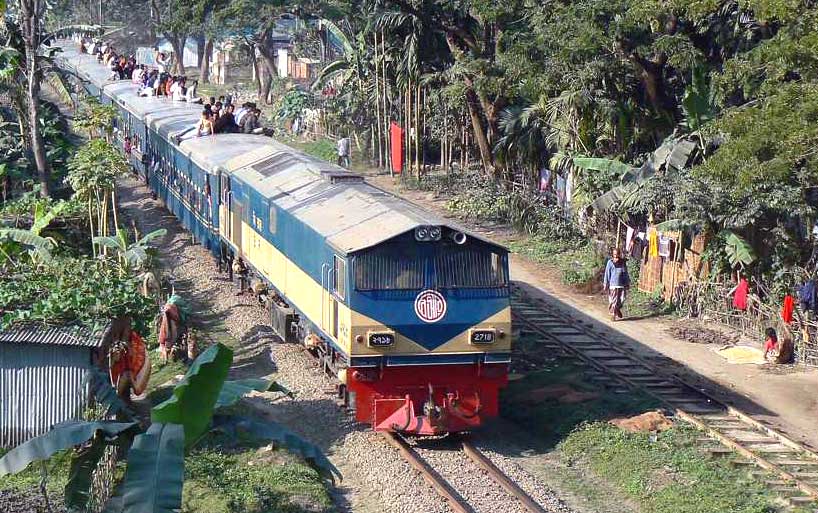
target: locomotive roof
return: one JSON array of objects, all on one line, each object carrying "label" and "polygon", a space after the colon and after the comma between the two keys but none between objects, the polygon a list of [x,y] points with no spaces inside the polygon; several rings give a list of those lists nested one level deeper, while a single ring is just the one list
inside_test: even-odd
[{"label": "locomotive roof", "polygon": [[[359,176],[340,167],[305,154],[265,136],[238,134],[221,134],[213,136],[185,140],[179,146],[181,152],[188,155],[201,167],[211,173],[229,173],[258,191],[262,196],[290,213],[323,236],[333,247],[346,254],[364,250],[425,225],[445,226],[460,231],[467,231],[447,220],[366,182]],[[137,96],[137,86],[129,81],[107,81],[111,71],[98,63],[93,56],[78,53],[77,45],[68,41],[61,58],[66,65],[116,98],[119,103],[133,113],[144,118],[147,125],[155,129],[166,139],[173,133],[195,124],[202,110],[201,106],[169,101],[165,98]],[[502,249],[495,243],[470,233],[471,237]]]}]

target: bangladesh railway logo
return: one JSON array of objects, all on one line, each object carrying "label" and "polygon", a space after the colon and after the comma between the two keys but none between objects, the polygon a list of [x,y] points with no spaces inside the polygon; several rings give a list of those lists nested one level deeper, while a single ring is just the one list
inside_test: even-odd
[{"label": "bangladesh railway logo", "polygon": [[432,290],[427,290],[418,294],[415,300],[414,305],[415,312],[419,319],[427,323],[434,323],[442,319],[446,313],[447,305],[445,299],[439,292]]}]

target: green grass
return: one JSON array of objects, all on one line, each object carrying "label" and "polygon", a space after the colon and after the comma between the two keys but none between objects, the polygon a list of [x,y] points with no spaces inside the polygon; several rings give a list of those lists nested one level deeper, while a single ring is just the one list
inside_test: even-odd
[{"label": "green grass", "polygon": [[[501,400],[502,415],[523,426],[547,446],[553,446],[583,423],[608,419],[619,416],[629,416],[656,408],[660,405],[651,397],[636,391],[626,394],[621,394],[592,385],[582,369],[559,360],[543,369],[527,374],[524,378],[511,382],[502,393]],[[531,400],[532,392],[556,385],[566,385],[575,391],[595,394],[596,398],[574,403],[561,403],[557,399],[547,398],[535,401]],[[525,338],[520,337],[517,344],[526,344]]]},{"label": "green grass", "polygon": [[[73,451],[70,450],[57,453],[49,459],[44,462],[47,470],[47,489],[51,492],[62,492],[68,479],[71,456]],[[24,491],[35,490],[39,488],[42,475],[40,463],[36,463],[31,465],[23,471],[16,474],[11,474],[0,477],[0,490],[9,490]],[[6,454],[7,450],[0,448],[0,457]]]},{"label": "green grass", "polygon": [[584,426],[567,437],[559,446],[562,458],[571,465],[585,466],[641,505],[643,510],[652,513],[767,513],[781,509],[775,502],[776,496],[746,472],[733,467],[726,460],[703,454],[695,446],[696,431],[691,428],[677,427],[657,435],[625,432],[607,423],[592,423]]},{"label": "green grass", "polygon": [[259,513],[266,512],[289,513],[301,513],[331,510],[332,503],[324,482],[317,472],[295,456],[283,450],[261,450],[266,444],[249,439],[232,440],[213,435],[209,435],[186,459],[186,479],[182,512],[206,511],[213,513]]}]

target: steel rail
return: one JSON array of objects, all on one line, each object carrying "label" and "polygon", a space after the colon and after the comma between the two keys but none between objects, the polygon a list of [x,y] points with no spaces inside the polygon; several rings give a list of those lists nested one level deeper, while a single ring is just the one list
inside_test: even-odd
[{"label": "steel rail", "polygon": [[[513,309],[515,319],[536,333],[556,343],[558,347],[599,371],[612,376],[629,387],[642,390],[667,406],[680,418],[705,433],[711,438],[793,485],[813,500],[818,499],[818,485],[806,482],[798,476],[798,472],[784,468],[784,463],[797,469],[803,466],[814,467],[818,462],[818,454],[753,418],[745,412],[725,403],[707,391],[690,383],[677,375],[667,372],[641,357],[623,349],[593,329],[586,326],[558,308],[547,304],[544,300],[532,298],[518,287],[514,286],[513,297],[519,304]],[[563,326],[557,326],[564,336],[583,336],[592,341],[587,343],[570,343],[537,323],[537,316],[543,322],[554,320]],[[773,454],[786,452],[774,450],[774,444],[780,444],[793,453],[794,459],[780,462],[759,454],[767,452]],[[729,435],[730,429],[734,432],[766,435],[768,440],[755,438]],[[569,334],[566,330],[578,332]],[[720,429],[718,423],[726,426]]]},{"label": "steel rail", "polygon": [[523,490],[489,459],[471,443],[467,441],[462,441],[462,447],[466,455],[476,464],[487,472],[491,478],[502,487],[511,495],[518,499],[525,509],[531,513],[549,513],[537,503]]},{"label": "steel rail", "polygon": [[383,437],[394,447],[398,450],[403,458],[414,468],[418,471],[426,482],[442,497],[447,501],[452,510],[458,513],[475,513],[469,505],[448,483],[444,478],[419,456],[415,450],[410,447],[407,443],[396,434],[389,432],[382,432]]}]

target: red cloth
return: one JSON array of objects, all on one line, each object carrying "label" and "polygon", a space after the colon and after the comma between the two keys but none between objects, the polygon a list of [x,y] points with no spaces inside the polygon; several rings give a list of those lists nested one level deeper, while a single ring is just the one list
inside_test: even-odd
[{"label": "red cloth", "polygon": [[390,126],[391,156],[392,169],[394,173],[399,174],[402,172],[404,156],[404,141],[403,143],[404,130],[397,123],[393,121]]},{"label": "red cloth", "polygon": [[749,290],[749,284],[746,279],[742,278],[739,283],[735,291],[733,300],[733,304],[735,308],[742,310],[747,310],[747,298]]},{"label": "red cloth", "polygon": [[781,313],[782,318],[785,323],[789,324],[793,321],[794,305],[794,298],[790,295],[785,295],[784,301]]}]

